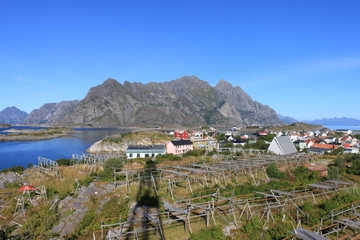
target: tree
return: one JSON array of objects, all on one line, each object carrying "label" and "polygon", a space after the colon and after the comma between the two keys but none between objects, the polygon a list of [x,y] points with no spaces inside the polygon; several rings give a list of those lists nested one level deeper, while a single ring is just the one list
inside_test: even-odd
[{"label": "tree", "polygon": [[225,134],[224,133],[220,133],[222,134],[219,134],[216,138],[218,142],[223,141],[221,140],[226,140]]}]

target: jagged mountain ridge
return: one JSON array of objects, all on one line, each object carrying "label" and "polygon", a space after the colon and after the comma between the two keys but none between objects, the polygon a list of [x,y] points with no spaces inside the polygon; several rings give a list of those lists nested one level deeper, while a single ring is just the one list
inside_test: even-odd
[{"label": "jagged mountain ridge", "polygon": [[336,118],[325,118],[313,120],[305,120],[304,122],[311,124],[320,124],[326,126],[349,126],[360,125],[360,120],[357,119],[344,117],[340,118],[334,117]]},{"label": "jagged mountain ridge", "polygon": [[[100,85],[91,88],[84,99],[73,105],[73,110],[62,117],[50,113],[56,110],[44,107],[40,108],[47,113],[38,114],[35,109],[26,119],[26,123],[35,123],[86,126],[119,126],[123,127],[138,126],[145,126],[149,127],[162,125],[169,126],[191,126],[206,125],[227,126],[259,124],[270,125],[278,125],[282,124],[275,111],[269,107],[252,100],[240,87],[234,87],[224,80],[220,80],[218,84],[214,87],[194,76],[186,76],[169,82],[158,83],[152,82],[146,84],[126,81],[122,84],[113,79],[109,78]],[[33,112],[38,118],[33,117]]]},{"label": "jagged mountain ridge", "polygon": [[41,107],[38,109],[33,110],[26,118],[23,122],[25,124],[46,124],[50,125],[54,124],[55,125],[61,122],[62,122],[70,116],[79,102],[78,100],[74,100],[72,101],[63,101],[59,103],[46,103]]},{"label": "jagged mountain ridge", "polygon": [[291,124],[296,122],[300,122],[296,119],[288,116],[284,116],[280,114],[277,114],[278,118],[284,123],[287,124]]},{"label": "jagged mountain ridge", "polygon": [[13,106],[12,107],[8,107],[0,111],[0,123],[13,124],[19,124],[23,122],[26,118],[28,115],[28,113],[24,112]]}]

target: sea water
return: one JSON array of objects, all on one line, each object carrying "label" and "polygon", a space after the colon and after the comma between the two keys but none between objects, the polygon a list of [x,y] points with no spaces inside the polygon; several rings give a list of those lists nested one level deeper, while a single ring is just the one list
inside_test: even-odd
[{"label": "sea water", "polygon": [[[18,166],[28,167],[30,164],[37,165],[39,156],[45,158],[55,161],[62,158],[69,159],[71,158],[72,154],[87,154],[86,150],[94,143],[102,139],[103,137],[119,133],[126,133],[132,131],[129,129],[107,128],[75,128],[76,133],[70,137],[36,141],[14,141],[0,142],[0,169]],[[12,128],[33,129],[32,127],[19,127],[15,126]],[[7,134],[2,131],[7,129],[0,129],[0,134]]]}]

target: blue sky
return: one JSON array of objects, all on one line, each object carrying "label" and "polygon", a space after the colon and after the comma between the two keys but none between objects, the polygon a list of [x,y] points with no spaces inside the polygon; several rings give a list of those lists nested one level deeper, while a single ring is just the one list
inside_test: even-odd
[{"label": "blue sky", "polygon": [[186,75],[194,75],[214,86],[222,78],[235,86],[239,86],[256,101],[269,106],[280,114],[302,120],[338,117],[360,118],[358,93],[360,88],[360,0],[337,1],[328,0],[308,1],[210,1],[176,1],[98,0],[24,1],[0,0],[0,79],[1,83],[0,110],[13,105],[28,113],[46,103],[83,99],[90,88],[99,85],[110,76],[121,83],[125,81],[146,83],[171,81]]}]

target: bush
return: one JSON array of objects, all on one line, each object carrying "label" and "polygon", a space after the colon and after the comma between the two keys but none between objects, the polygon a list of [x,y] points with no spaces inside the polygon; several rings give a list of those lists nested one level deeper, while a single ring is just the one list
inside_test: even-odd
[{"label": "bush", "polygon": [[70,166],[71,160],[69,159],[59,159],[57,160],[56,161],[59,166]]},{"label": "bush", "polygon": [[97,226],[96,225],[97,215],[95,211],[94,210],[90,210],[86,212],[85,216],[84,216],[79,224],[79,225],[73,236],[74,237],[79,236],[83,236],[86,234],[86,230],[92,230],[90,231],[96,230]]},{"label": "bush", "polygon": [[328,173],[328,179],[338,179],[339,177],[339,168],[335,166],[329,166]]},{"label": "bush", "polygon": [[192,150],[190,151],[189,151],[183,154],[183,157],[192,156],[199,156],[204,155],[205,151],[203,150]]},{"label": "bush", "polygon": [[7,172],[15,172],[21,174],[22,174],[25,169],[25,167],[21,166],[16,166],[12,167],[9,167],[11,168],[1,170],[0,173]]},{"label": "bush", "polygon": [[206,240],[210,239],[219,240],[225,239],[223,232],[220,226],[215,226],[208,229],[209,228],[204,228],[199,231],[199,232],[191,234],[189,240]]},{"label": "bush", "polygon": [[311,211],[313,207],[312,203],[308,202],[305,202],[300,208],[305,212],[310,212]]},{"label": "bush", "polygon": [[122,158],[110,158],[104,163],[103,167],[103,171],[99,173],[99,176],[100,180],[107,181],[112,181],[114,168],[115,169],[120,169],[123,167],[123,163],[121,159]]},{"label": "bush", "polygon": [[104,137],[102,141],[104,142],[119,143],[123,141],[123,137],[119,134],[117,135],[115,135]]},{"label": "bush", "polygon": [[352,161],[352,165],[347,171],[348,173],[356,175],[360,175],[360,159],[356,159]]},{"label": "bush", "polygon": [[157,155],[155,159],[155,163],[159,163],[165,160],[174,161],[179,161],[183,158],[181,156],[172,154],[171,152],[170,154],[166,154],[160,155],[162,154]]},{"label": "bush", "polygon": [[245,233],[248,237],[249,235],[249,239],[260,239],[261,234],[263,230],[262,226],[257,217],[253,217],[252,219],[248,221],[241,227],[241,231]]},{"label": "bush", "polygon": [[273,163],[272,163],[267,167],[266,171],[267,175],[271,178],[282,180],[286,178],[286,174],[283,172],[279,171],[278,166],[277,168],[277,164]]},{"label": "bush", "polygon": [[309,171],[306,167],[302,166],[300,166],[293,170],[293,174],[295,175],[296,181],[305,183],[309,182]]},{"label": "bush", "polygon": [[273,226],[269,228],[268,232],[272,240],[273,239],[275,240],[280,239],[284,239],[284,238],[289,236],[289,234],[293,229],[291,222],[287,222],[277,223]]}]

